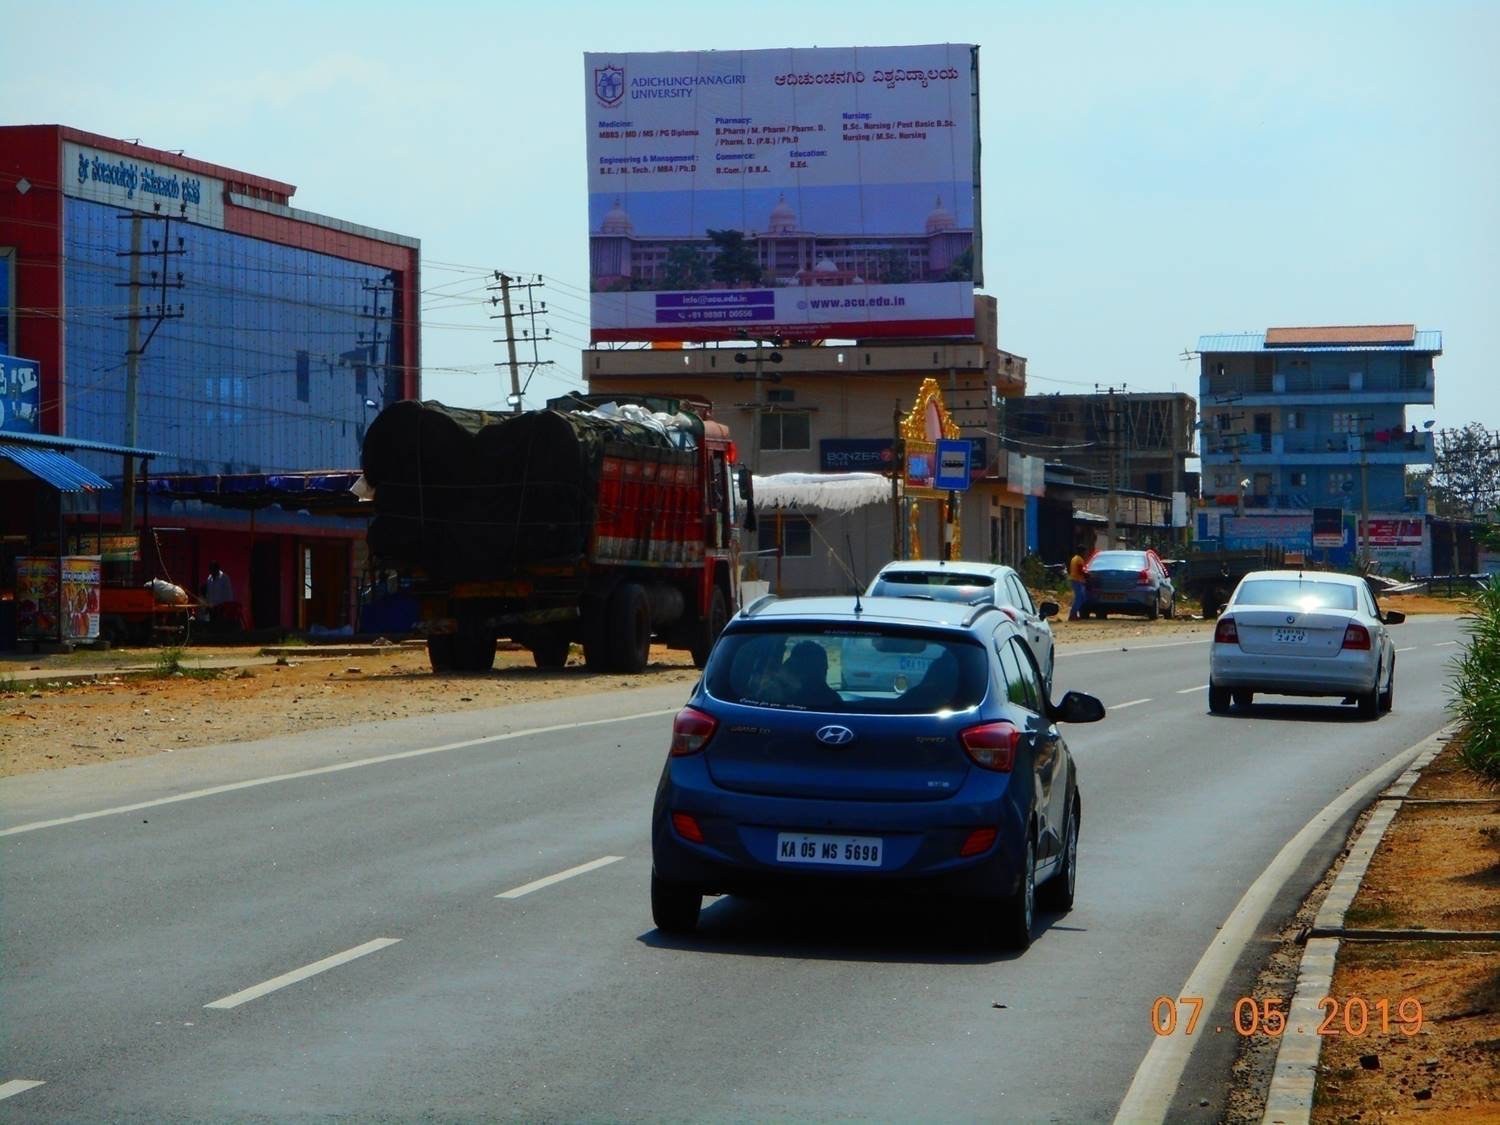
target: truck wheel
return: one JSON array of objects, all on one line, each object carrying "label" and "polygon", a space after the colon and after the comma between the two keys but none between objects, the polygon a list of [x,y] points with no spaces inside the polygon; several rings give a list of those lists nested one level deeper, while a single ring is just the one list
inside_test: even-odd
[{"label": "truck wheel", "polygon": [[494,633],[477,629],[461,630],[453,639],[453,671],[469,673],[484,673],[492,669],[498,640]]},{"label": "truck wheel", "polygon": [[719,634],[723,631],[728,619],[727,603],[722,588],[715,585],[707,618],[698,625],[699,636],[691,651],[694,666],[701,669],[705,665]]},{"label": "truck wheel", "polygon": [[451,635],[434,635],[427,638],[427,649],[432,672],[441,674],[455,670],[455,638]]},{"label": "truck wheel", "polygon": [[617,587],[609,603],[606,637],[611,671],[629,673],[643,672],[648,663],[651,631],[650,601],[644,588],[636,583],[626,582]]},{"label": "truck wheel", "polygon": [[530,649],[536,666],[540,669],[556,670],[565,667],[571,648],[571,642],[567,634],[560,631],[548,631],[544,630],[530,638]]}]

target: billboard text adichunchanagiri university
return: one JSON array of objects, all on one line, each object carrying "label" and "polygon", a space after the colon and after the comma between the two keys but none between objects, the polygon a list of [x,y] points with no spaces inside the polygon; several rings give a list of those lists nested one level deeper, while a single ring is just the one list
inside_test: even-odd
[{"label": "billboard text adichunchanagiri university", "polygon": [[973,335],[973,286],[981,280],[977,153],[977,47],[959,44],[896,47],[586,55],[592,341]]}]

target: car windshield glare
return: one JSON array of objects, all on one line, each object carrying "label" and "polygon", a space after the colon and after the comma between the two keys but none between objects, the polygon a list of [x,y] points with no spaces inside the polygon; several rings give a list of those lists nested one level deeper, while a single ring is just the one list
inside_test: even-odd
[{"label": "car windshield glare", "polygon": [[899,586],[950,586],[993,587],[994,577],[987,575],[949,571],[889,571],[878,576],[878,583]]},{"label": "car windshield glare", "polygon": [[1088,570],[1128,570],[1137,571],[1147,567],[1147,556],[1142,552],[1118,551],[1097,552],[1088,562]]},{"label": "car windshield glare", "polygon": [[734,704],[834,713],[879,714],[929,714],[970,710],[984,700],[989,679],[986,652],[977,642],[915,630],[790,626],[783,628],[739,630],[722,634],[705,672],[705,687],[712,697]]},{"label": "car windshield glare", "polygon": [[881,577],[870,590],[869,596],[913,597],[958,604],[981,604],[990,602],[993,598],[993,586],[945,584],[922,585],[889,582]]},{"label": "car windshield glare", "polygon": [[1234,599],[1235,606],[1259,606],[1294,607],[1305,612],[1320,609],[1352,610],[1356,608],[1356,588],[1350,585],[1328,582],[1265,578],[1244,580]]}]

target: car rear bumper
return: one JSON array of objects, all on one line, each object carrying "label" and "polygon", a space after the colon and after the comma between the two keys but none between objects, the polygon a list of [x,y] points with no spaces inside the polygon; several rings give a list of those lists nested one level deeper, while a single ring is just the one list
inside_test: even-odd
[{"label": "car rear bumper", "polygon": [[[949,798],[932,801],[842,801],[754,795],[725,790],[715,785],[701,759],[678,759],[668,763],[658,790],[652,825],[653,869],[659,877],[698,888],[704,893],[771,894],[881,894],[921,893],[988,898],[1016,890],[1024,860],[1025,816],[1006,795],[1006,775],[989,774]],[[791,863],[776,859],[777,837],[783,832],[880,838],[883,856],[880,867],[850,867],[819,863]],[[996,843],[977,857],[960,857],[959,850],[975,828],[997,827]],[[692,814],[705,838],[701,844],[684,839],[671,824],[674,811]]]},{"label": "car rear bumper", "polygon": [[1147,614],[1152,604],[1157,602],[1156,592],[1151,589],[1132,589],[1120,591],[1089,591],[1085,599],[1085,610],[1096,611]]},{"label": "car rear bumper", "polygon": [[1214,685],[1226,688],[1239,688],[1275,694],[1320,696],[1355,694],[1371,690],[1377,678],[1378,657],[1373,651],[1368,654],[1348,654],[1324,658],[1302,658],[1244,653],[1236,647],[1214,644],[1210,656],[1210,679]]}]

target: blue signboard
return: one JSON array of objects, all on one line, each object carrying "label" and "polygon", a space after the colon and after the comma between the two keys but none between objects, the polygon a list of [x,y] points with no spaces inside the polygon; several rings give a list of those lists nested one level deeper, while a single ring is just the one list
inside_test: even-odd
[{"label": "blue signboard", "polygon": [[936,443],[936,467],[934,487],[940,490],[967,490],[970,482],[970,462],[973,449],[970,442],[964,439],[943,439]]},{"label": "blue signboard", "polygon": [[0,355],[0,432],[37,433],[39,428],[41,400],[39,366],[37,361],[4,355]]},{"label": "blue signboard", "polygon": [[869,471],[883,472],[888,470],[893,460],[893,440],[889,438],[873,439],[820,439],[820,470],[826,472]]}]

